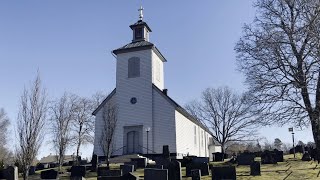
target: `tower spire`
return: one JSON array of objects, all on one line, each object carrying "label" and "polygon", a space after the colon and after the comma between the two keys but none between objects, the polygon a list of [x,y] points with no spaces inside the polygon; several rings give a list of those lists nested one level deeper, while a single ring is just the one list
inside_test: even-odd
[{"label": "tower spire", "polygon": [[143,18],[143,11],[144,9],[141,5],[140,8],[137,10],[140,12],[139,15],[139,20],[141,20],[142,22]]}]

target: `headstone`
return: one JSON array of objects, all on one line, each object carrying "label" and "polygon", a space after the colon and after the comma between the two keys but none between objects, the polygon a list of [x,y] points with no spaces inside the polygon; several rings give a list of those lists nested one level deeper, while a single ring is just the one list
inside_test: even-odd
[{"label": "headstone", "polygon": [[148,168],[159,169],[163,169],[163,165],[153,164],[149,164],[145,167]]},{"label": "headstone", "polygon": [[199,169],[193,169],[192,171],[191,169],[191,174],[192,180],[201,180],[201,170]]},{"label": "headstone", "polygon": [[97,177],[97,180],[123,180],[121,176],[103,176],[101,177]]},{"label": "headstone", "polygon": [[69,161],[68,164],[70,166],[72,166],[76,163],[73,161]]},{"label": "headstone", "polygon": [[261,163],[264,164],[276,164],[277,162],[275,152],[271,151],[266,151],[268,150],[264,151],[261,155]]},{"label": "headstone", "polygon": [[134,166],[132,165],[120,165],[120,168],[122,175],[126,175],[126,174],[134,172]]},{"label": "headstone", "polygon": [[255,161],[251,163],[250,168],[250,175],[253,176],[260,176],[261,174],[260,162],[256,161]]},{"label": "headstone", "polygon": [[274,150],[275,154],[275,158],[277,162],[283,162],[284,160],[283,155],[283,151],[279,151],[276,149]]},{"label": "headstone", "polygon": [[224,160],[224,154],[219,152],[215,152],[217,153],[212,153],[213,155],[213,161],[215,162],[219,162]]},{"label": "headstone", "polygon": [[169,147],[168,145],[164,145],[163,148],[163,157],[166,158],[170,158],[170,154]]},{"label": "headstone", "polygon": [[93,154],[91,162],[92,166],[91,170],[92,172],[96,172],[97,168],[98,160],[98,158],[96,154]]},{"label": "headstone", "polygon": [[133,161],[129,162],[124,162],[124,165],[133,165],[134,167],[134,171],[136,171],[137,167],[137,162],[136,161]]},{"label": "headstone", "polygon": [[139,177],[136,176],[131,173],[127,173],[129,174],[124,174],[121,178],[121,180],[139,180]]},{"label": "headstone", "polygon": [[0,179],[5,179],[6,178],[5,175],[5,169],[0,169]]},{"label": "headstone", "polygon": [[52,163],[48,164],[49,169],[50,168],[54,168],[57,167],[56,164],[57,163]]},{"label": "headstone", "polygon": [[305,152],[302,157],[302,161],[311,161],[311,157],[309,153],[307,152]]},{"label": "headstone", "polygon": [[218,167],[212,167],[211,171],[212,176],[212,180],[218,180],[225,179],[232,180],[236,180],[236,171],[235,166],[220,166]]},{"label": "headstone", "polygon": [[107,176],[108,170],[111,168],[107,167],[98,167],[97,172],[97,176]]},{"label": "headstone", "polygon": [[166,169],[157,169],[145,168],[144,171],[144,180],[168,180],[168,170]]},{"label": "headstone", "polygon": [[58,175],[58,172],[52,169],[50,170],[42,171],[41,174],[41,179],[57,179]]},{"label": "headstone", "polygon": [[188,165],[187,163],[186,170],[186,175],[187,177],[191,177],[191,170],[195,169],[199,169],[201,171],[201,175],[204,176],[210,175],[209,174],[209,167],[208,163],[189,163]]},{"label": "headstone", "polygon": [[194,157],[196,158],[192,158],[192,163],[209,163],[209,158],[207,157]]},{"label": "headstone", "polygon": [[137,168],[145,168],[147,164],[147,159],[145,158],[131,158],[131,161],[133,161],[137,162]]},{"label": "headstone", "polygon": [[18,167],[14,166],[9,166],[5,171],[5,176],[7,180],[18,180]]},{"label": "headstone", "polygon": [[250,153],[243,153],[239,155],[238,154],[237,159],[238,165],[249,165],[254,161],[255,155]]},{"label": "headstone", "polygon": [[86,167],[84,166],[72,166],[71,169],[71,177],[85,177],[86,173]]},{"label": "headstone", "polygon": [[181,163],[178,161],[174,160],[169,163],[170,164],[164,165],[165,170],[166,169],[168,169],[168,179],[171,180],[181,180],[182,178],[181,167]]},{"label": "headstone", "polygon": [[36,167],[34,166],[30,166],[29,171],[29,175],[34,175],[36,170]]}]

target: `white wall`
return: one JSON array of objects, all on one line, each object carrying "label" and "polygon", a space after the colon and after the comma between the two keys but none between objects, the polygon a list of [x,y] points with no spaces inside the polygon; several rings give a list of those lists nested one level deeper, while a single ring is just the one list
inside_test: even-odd
[{"label": "white wall", "polygon": [[[191,121],[179,112],[175,110],[176,126],[177,148],[178,158],[180,158],[188,154],[203,157],[209,157],[209,154],[208,139],[212,136],[202,129],[202,128]],[[195,138],[194,130],[196,126],[196,141]]]},{"label": "white wall", "polygon": [[[152,75],[153,73],[152,80],[153,84],[159,88],[161,90],[165,89],[164,88],[164,63],[152,49]],[[156,77],[160,76],[159,77],[159,78]]]}]

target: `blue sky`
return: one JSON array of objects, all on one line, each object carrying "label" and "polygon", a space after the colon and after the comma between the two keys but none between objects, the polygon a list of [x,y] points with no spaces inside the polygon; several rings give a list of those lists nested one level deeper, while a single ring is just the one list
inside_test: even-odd
[{"label": "blue sky", "polygon": [[[11,128],[12,142],[16,142],[13,131],[18,111],[19,98],[24,87],[29,85],[36,75],[37,69],[39,69],[44,84],[51,98],[58,97],[66,91],[89,97],[97,91],[103,91],[110,92],[115,86],[115,59],[111,54],[112,50],[130,42],[132,38],[132,33],[129,25],[135,23],[138,19],[138,11],[141,1],[125,0],[92,1],[84,0],[57,0],[53,1],[33,0],[28,1],[2,0],[0,6],[0,107],[4,107],[12,121]],[[162,0],[160,1],[142,1],[144,11],[144,19],[153,31],[150,35],[150,41],[156,45],[168,61],[165,65],[165,85],[170,96],[182,105],[198,97],[205,88],[212,87],[229,86],[239,92],[245,91],[244,76],[236,70],[234,46],[241,35],[243,24],[252,22],[255,12],[250,0],[219,1],[215,0],[189,1],[178,1]],[[273,142],[274,138],[278,137],[285,142],[291,142],[291,136],[287,130],[288,125],[280,128],[268,127],[261,129],[261,135]],[[312,141],[311,128],[296,132],[297,140]],[[47,142],[41,150],[39,158],[52,152]],[[84,155],[90,156],[93,148],[89,146],[82,150]]]}]

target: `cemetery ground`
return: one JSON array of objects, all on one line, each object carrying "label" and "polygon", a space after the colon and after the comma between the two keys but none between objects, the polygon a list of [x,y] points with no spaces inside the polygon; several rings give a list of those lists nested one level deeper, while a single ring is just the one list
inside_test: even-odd
[{"label": "cemetery ground", "polygon": [[[241,165],[237,166],[236,164],[237,179],[240,180],[283,180],[298,179],[296,180],[307,179],[320,179],[320,175],[317,177],[320,172],[320,163],[319,165],[314,161],[301,161],[302,154],[298,153],[296,155],[296,159],[294,159],[292,154],[284,156],[284,162],[279,162],[276,164],[261,164],[261,176],[250,176],[250,166]],[[59,174],[59,179],[70,179],[70,174],[66,170],[71,166],[64,166],[63,168],[64,174]],[[87,171],[85,179],[90,180],[97,180],[97,172],[91,172]],[[138,178],[143,180],[144,169],[137,169],[133,174],[140,177]],[[227,161],[223,162],[210,162],[211,165],[216,166],[221,166],[230,164]],[[40,179],[40,175],[41,171],[36,171],[36,175],[31,175],[29,179],[33,180]],[[186,177],[185,166],[182,169],[182,180],[191,180],[191,177]],[[120,164],[111,164],[110,167],[112,169],[119,169]],[[211,176],[202,176],[201,179],[204,180],[211,180]],[[260,158],[255,158],[256,161],[260,161]],[[20,176],[19,179],[23,179]]]}]

